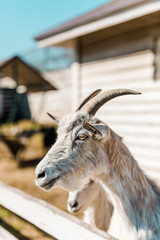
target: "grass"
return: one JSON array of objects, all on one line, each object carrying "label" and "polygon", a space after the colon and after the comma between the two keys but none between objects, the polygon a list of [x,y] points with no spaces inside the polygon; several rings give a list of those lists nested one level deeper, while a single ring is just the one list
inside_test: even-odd
[{"label": "grass", "polygon": [[21,120],[21,121],[14,123],[8,123],[0,124],[0,134],[8,135],[11,136],[15,136],[16,134],[25,130],[29,130],[33,129],[37,131],[42,127],[54,127],[56,130],[57,126],[53,124],[51,125],[52,124],[47,124],[43,125],[36,122],[32,120]]},{"label": "grass", "polygon": [[[27,192],[32,195],[36,195],[36,197],[43,198],[41,191],[36,187],[34,183],[35,177],[34,171],[35,167],[28,166],[27,164],[25,168],[20,169],[17,161],[13,157],[9,149],[6,144],[2,141],[0,141],[0,181],[1,181]],[[15,214],[1,206],[0,207],[0,225],[6,229],[14,235],[20,240],[51,240],[55,239],[34,226]],[[43,135],[39,132],[30,137],[30,138],[26,148],[21,154],[24,161],[36,158],[42,158],[46,152],[46,150],[43,145]],[[37,131],[42,127],[49,127],[52,125],[42,125],[32,121],[24,120],[26,121],[22,121],[12,124],[0,124],[0,135],[2,134],[13,137],[17,134],[25,130],[29,130],[33,129]],[[45,193],[44,198],[54,200],[54,196],[52,193],[52,197],[48,196]]]},{"label": "grass", "polygon": [[24,226],[24,222],[16,217],[15,214],[14,214],[7,209],[1,206],[0,207],[0,219],[4,221],[5,223],[9,225],[17,231],[21,231]]},{"label": "grass", "polygon": [[5,208],[1,206],[0,207],[0,225],[6,229],[12,234],[20,240],[41,240],[54,240],[56,239],[52,237],[38,229],[31,224],[19,217],[10,211]]}]

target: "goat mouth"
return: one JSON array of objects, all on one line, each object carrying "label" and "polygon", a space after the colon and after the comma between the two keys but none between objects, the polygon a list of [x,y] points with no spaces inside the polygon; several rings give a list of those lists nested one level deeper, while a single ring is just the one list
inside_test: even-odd
[{"label": "goat mouth", "polygon": [[40,187],[47,191],[51,190],[57,181],[60,177],[61,176],[59,176],[55,178],[46,183],[42,184]]},{"label": "goat mouth", "polygon": [[82,207],[77,208],[73,207],[74,208],[71,207],[72,214],[73,213],[78,213],[81,209]]}]

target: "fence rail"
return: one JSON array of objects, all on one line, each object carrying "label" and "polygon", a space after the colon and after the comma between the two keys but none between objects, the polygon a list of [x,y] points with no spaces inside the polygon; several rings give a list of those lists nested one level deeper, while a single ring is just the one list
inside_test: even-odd
[{"label": "fence rail", "polygon": [[[31,196],[18,189],[12,187],[0,182],[0,204],[21,217],[39,228],[45,232],[56,238],[60,240],[73,240],[71,239],[78,240],[116,240],[115,238],[97,229],[93,228],[88,225],[84,223],[79,219],[75,217],[70,215],[63,211],[49,204],[44,201],[37,198]],[[1,233],[1,228],[0,231]]]},{"label": "fence rail", "polygon": [[0,227],[0,240],[19,240],[15,237],[9,232],[1,226]]}]

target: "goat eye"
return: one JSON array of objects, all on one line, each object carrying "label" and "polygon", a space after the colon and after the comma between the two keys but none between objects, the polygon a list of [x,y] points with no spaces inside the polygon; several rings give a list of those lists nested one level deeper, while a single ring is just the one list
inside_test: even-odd
[{"label": "goat eye", "polygon": [[86,139],[88,137],[85,135],[81,135],[77,136],[78,141],[79,140],[83,140],[82,141]]}]

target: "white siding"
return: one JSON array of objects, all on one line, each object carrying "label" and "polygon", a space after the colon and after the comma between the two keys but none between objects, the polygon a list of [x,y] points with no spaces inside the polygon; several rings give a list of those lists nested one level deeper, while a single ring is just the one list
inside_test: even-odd
[{"label": "white siding", "polygon": [[97,117],[103,120],[116,132],[123,137],[124,141],[140,164],[144,168],[151,171],[160,170],[160,81],[153,80],[154,70],[153,61],[154,63],[154,54],[149,50],[138,53],[127,55],[120,57],[103,60],[90,63],[85,63],[81,65],[81,87],[82,97],[84,97],[93,90],[100,88],[107,90],[118,88],[127,88],[139,91],[143,94],[139,95],[129,96],[122,96],[111,101],[107,104],[97,113]]}]

